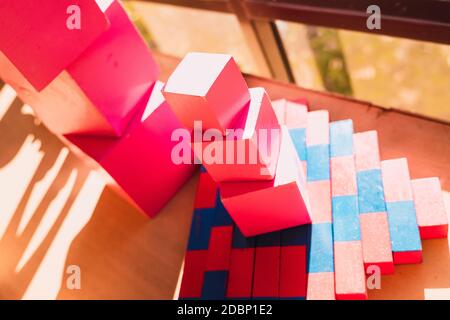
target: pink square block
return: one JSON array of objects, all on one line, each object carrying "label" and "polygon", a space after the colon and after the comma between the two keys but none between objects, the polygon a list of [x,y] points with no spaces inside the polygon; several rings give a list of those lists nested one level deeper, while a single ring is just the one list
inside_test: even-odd
[{"label": "pink square block", "polygon": [[311,223],[308,196],[306,190],[306,180],[300,165],[295,148],[292,142],[286,127],[282,127],[282,139],[276,174],[274,179],[270,181],[240,182],[225,182],[220,184],[221,197],[224,205],[235,222],[241,231],[246,236],[252,236],[260,234],[279,230],[304,224]]},{"label": "pink square block", "polygon": [[335,293],[334,272],[325,272],[323,273],[309,273],[308,275],[307,296],[307,300],[335,300]]},{"label": "pink square block", "polygon": [[313,111],[308,113],[307,118],[307,123],[306,142],[307,146],[310,146],[324,144],[330,144],[329,131],[329,115],[328,111],[324,110],[319,110],[317,111]]},{"label": "pink square block", "polygon": [[343,242],[334,242],[335,277],[336,295],[336,300],[354,300],[359,299],[363,300],[367,299],[366,282],[363,259],[362,246],[360,241],[345,241]]},{"label": "pink square block", "polygon": [[331,163],[331,175],[332,195],[334,196],[353,195],[357,194],[357,187],[355,166],[354,157],[353,155],[349,156],[337,157],[332,157],[330,161]]},{"label": "pink square block", "polygon": [[322,181],[318,181],[308,182],[307,185],[308,195],[310,203],[311,209],[311,216],[312,222],[317,224],[322,223],[332,222],[332,210],[331,197],[330,180],[324,180]]},{"label": "pink square block", "polygon": [[375,265],[380,267],[381,274],[392,274],[394,271],[394,266],[388,221],[387,212],[379,212],[375,213],[368,213],[360,214],[361,238],[363,249],[363,257],[366,270],[370,266]]},{"label": "pink square block", "polygon": [[374,169],[380,169],[380,161],[378,140],[378,136],[376,131],[367,131],[360,133],[356,133],[353,135],[355,158],[356,170],[359,171]]},{"label": "pink square block", "polygon": [[26,103],[32,106],[38,117],[42,119],[46,126],[55,133],[64,134],[79,134],[119,136],[123,133],[136,112],[136,106],[140,100],[149,90],[156,81],[158,74],[158,69],[149,49],[129,18],[122,5],[115,0],[106,10],[106,14],[111,24],[110,28],[94,41],[92,45],[86,50],[40,93],[36,91],[7,59],[0,55],[0,74],[10,76],[6,81],[16,90],[20,98]]},{"label": "pink square block", "polygon": [[[123,137],[119,139],[109,139],[93,137],[69,136],[67,138],[88,154],[95,157],[96,161],[107,171],[120,187],[134,202],[144,212],[151,217],[155,216],[195,171],[195,166],[191,164],[176,164],[172,158],[172,151],[179,142],[171,140],[172,132],[182,127],[166,102],[157,99],[153,96],[160,96],[162,83],[157,83],[150,99],[142,99],[143,117],[138,114]],[[97,152],[93,153],[93,149],[101,149],[102,153]]]},{"label": "pink square block", "polygon": [[[4,54],[36,90],[40,91],[54,79],[108,28],[109,24],[107,19],[95,2],[91,0],[60,0],[56,1],[14,0],[1,0],[0,5],[1,18],[0,23],[0,49]],[[67,22],[71,22],[70,17],[78,12],[80,16],[80,29],[68,29]],[[8,75],[4,78],[8,83]]]},{"label": "pink square block", "polygon": [[225,133],[226,128],[232,128],[233,122],[250,100],[248,89],[244,79],[236,63],[231,55],[193,52],[186,55],[169,78],[163,92],[164,96],[181,123],[188,129],[194,129],[194,121],[202,121],[203,129],[217,129]]},{"label": "pink square block", "polygon": [[432,178],[416,179],[411,181],[413,190],[414,200],[416,210],[417,220],[422,239],[438,238],[447,237],[448,227],[448,218],[444,202],[439,178],[436,177]]},{"label": "pink square block", "polygon": [[404,201],[413,200],[412,190],[411,185],[408,164],[406,158],[398,158],[400,159],[387,160],[381,161],[382,176],[384,188],[385,201],[387,202]]},{"label": "pink square block", "polygon": [[278,120],[280,124],[285,125],[290,129],[293,128],[306,128],[307,124],[307,117],[308,109],[306,103],[297,102],[291,101],[285,99],[281,99],[273,102],[273,107],[277,115]]},{"label": "pink square block", "polygon": [[234,123],[233,127],[236,131],[230,133],[222,140],[219,135],[219,140],[215,140],[211,142],[202,140],[193,142],[193,146],[194,154],[201,160],[204,167],[216,182],[251,180],[270,180],[274,177],[280,146],[280,126],[278,123],[269,98],[263,87],[250,89],[251,101],[238,120]]}]

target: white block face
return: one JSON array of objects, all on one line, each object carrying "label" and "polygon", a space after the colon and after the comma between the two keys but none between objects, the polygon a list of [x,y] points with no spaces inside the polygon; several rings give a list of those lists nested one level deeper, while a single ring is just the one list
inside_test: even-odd
[{"label": "white block face", "polygon": [[183,94],[202,97],[206,96],[207,93],[229,61],[232,59],[232,55],[220,54],[216,54],[193,52],[187,54],[177,67],[168,80],[164,90],[171,93]]}]

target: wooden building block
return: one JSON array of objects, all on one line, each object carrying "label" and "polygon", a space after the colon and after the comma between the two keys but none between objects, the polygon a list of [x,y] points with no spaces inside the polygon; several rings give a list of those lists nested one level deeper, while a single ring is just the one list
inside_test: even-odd
[{"label": "wooden building block", "polygon": [[219,129],[224,135],[227,128],[232,128],[232,124],[243,109],[251,101],[247,85],[237,65],[231,55],[193,52],[186,55],[170,76],[164,89],[163,94],[181,123],[187,128],[193,130],[195,121],[202,121],[202,129]]},{"label": "wooden building block", "polygon": [[307,113],[308,109],[306,100],[302,99],[292,101],[284,99],[280,99],[273,102],[273,108],[277,116],[278,120],[281,125],[285,125],[288,129],[299,128],[306,128],[307,118]]},{"label": "wooden building block", "polygon": [[[107,7],[105,13],[111,24],[108,30],[104,32],[80,55],[70,64],[47,86],[40,92],[36,91],[31,85],[9,61],[0,55],[0,76],[9,75],[7,82],[17,91],[18,95],[24,102],[32,107],[37,115],[51,131],[60,134],[80,134],[110,136],[119,136],[123,134],[132,119],[139,110],[139,104],[142,98],[149,93],[158,76],[158,68],[146,44],[133,24],[122,6],[118,1],[113,1],[111,5]],[[32,59],[26,63],[36,65],[35,60]]]},{"label": "wooden building block", "polygon": [[301,169],[297,155],[287,129],[283,126],[282,131],[282,138],[280,151],[275,179],[271,181],[239,182],[226,182],[220,184],[221,195],[223,203],[243,234],[246,236],[252,236],[308,223],[311,221],[309,214],[309,204],[307,196],[305,178]]},{"label": "wooden building block", "polygon": [[420,235],[416,216],[409,173],[408,164],[405,158],[386,160],[381,162],[382,175],[384,187],[384,192],[386,203],[392,247],[394,263],[397,264],[414,263],[418,263],[422,261],[422,249]]},{"label": "wooden building block", "polygon": [[214,208],[216,204],[216,201],[218,193],[218,186],[208,173],[204,172],[200,172],[196,195],[194,206],[196,208]]},{"label": "wooden building block", "polygon": [[204,275],[206,267],[207,255],[207,250],[194,250],[190,251],[188,250],[185,255],[183,272],[179,295],[179,299],[200,299],[202,295],[202,291],[204,279]]},{"label": "wooden building block", "polygon": [[263,88],[252,88],[250,91],[251,100],[249,105],[243,110],[238,118],[231,126],[234,131],[230,131],[227,136],[222,139],[210,141],[211,139],[204,137],[199,141],[193,141],[193,150],[198,159],[201,159],[204,167],[216,182],[258,180],[270,180],[274,178],[280,146],[280,141],[281,137],[280,128],[273,110],[270,99]]},{"label": "wooden building block", "polygon": [[439,178],[435,177],[433,178],[415,179],[411,181],[413,190],[414,200],[420,234],[422,239],[446,238],[448,233],[448,218],[444,202]]},{"label": "wooden building block", "polygon": [[[107,18],[94,1],[88,0],[70,0],[48,1],[41,2],[32,0],[1,0],[0,5],[1,18],[0,23],[0,50],[26,79],[35,90],[39,91],[43,89],[65,69],[103,33],[109,28],[109,22]],[[78,30],[69,28],[68,22],[72,22],[71,15],[75,18],[78,11],[80,23]],[[5,80],[9,83],[9,74],[3,74]]]}]

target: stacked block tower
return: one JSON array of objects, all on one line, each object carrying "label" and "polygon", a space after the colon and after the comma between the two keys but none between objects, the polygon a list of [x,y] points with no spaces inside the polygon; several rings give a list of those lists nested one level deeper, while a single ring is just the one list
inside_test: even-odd
[{"label": "stacked block tower", "polygon": [[[396,264],[419,263],[422,259],[422,240],[448,236],[448,222],[438,178],[411,180],[406,158],[380,161],[377,133],[373,131],[354,133],[352,120],[330,122],[327,110],[308,111],[307,101],[271,101],[264,88],[249,88],[232,56],[224,54],[190,53],[182,60],[165,84],[158,81],[159,71],[150,51],[118,1],[113,0],[99,6],[92,0],[63,0],[43,3],[33,0],[2,0],[0,4],[0,76],[54,133],[67,141],[75,150],[89,155],[114,179],[117,189],[133,204],[150,217],[156,215],[196,169],[195,162],[202,163],[179,297],[185,299],[367,299],[366,274],[377,268],[381,274],[393,274]],[[173,152],[180,145],[173,138],[175,131],[189,138],[185,161],[174,161]],[[67,24],[67,8],[82,11],[82,27],[78,29]]]}]

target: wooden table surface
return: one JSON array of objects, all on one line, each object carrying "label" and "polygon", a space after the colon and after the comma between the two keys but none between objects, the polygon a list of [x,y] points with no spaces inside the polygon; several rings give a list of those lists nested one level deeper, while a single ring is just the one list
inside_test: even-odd
[{"label": "wooden table surface", "polygon": [[[189,230],[198,175],[194,176],[170,202],[156,218],[148,219],[134,208],[109,186],[97,166],[85,156],[70,151],[60,139],[51,133],[16,99],[13,101],[6,86],[0,94],[0,298],[7,299],[33,298],[54,299],[172,299],[175,293]],[[366,102],[357,101],[337,95],[303,89],[296,86],[248,75],[246,79],[250,87],[264,86],[272,99],[284,98],[291,99],[303,97],[308,99],[311,110],[328,109],[332,120],[353,119],[356,132],[377,129],[379,134],[382,159],[408,157],[412,178],[440,176],[447,204],[450,204],[450,125],[376,107]],[[380,290],[370,290],[369,297],[375,299],[422,299],[426,297],[450,297],[450,261],[448,240],[444,239],[423,241],[423,263],[419,265],[397,266],[395,275],[383,277]],[[165,80],[180,60],[154,53],[161,67],[161,80]],[[75,278],[79,273],[81,288],[73,288]]]}]

